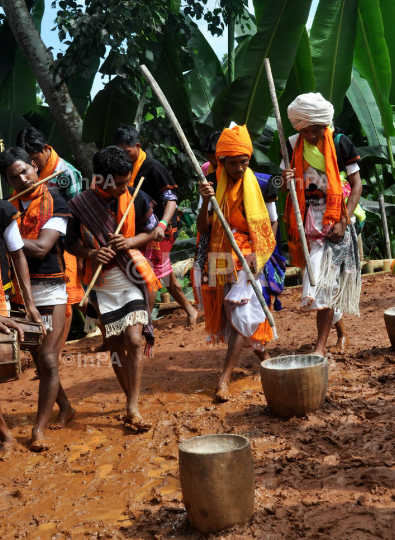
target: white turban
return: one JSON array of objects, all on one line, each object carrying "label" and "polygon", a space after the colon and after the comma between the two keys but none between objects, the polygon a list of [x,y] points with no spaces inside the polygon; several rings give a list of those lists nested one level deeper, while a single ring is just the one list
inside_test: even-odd
[{"label": "white turban", "polygon": [[334,109],[332,104],[323,98],[323,96],[319,93],[307,93],[298,96],[289,106],[287,111],[289,119],[293,127],[298,131],[312,125],[319,125],[328,126],[332,124],[334,113]]}]

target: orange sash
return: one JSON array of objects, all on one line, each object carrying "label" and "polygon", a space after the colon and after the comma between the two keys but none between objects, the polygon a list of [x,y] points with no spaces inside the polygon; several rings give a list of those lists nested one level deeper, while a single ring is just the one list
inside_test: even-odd
[{"label": "orange sash", "polygon": [[[327,193],[326,208],[322,223],[325,224],[331,224],[339,222],[344,215],[348,219],[337,160],[336,151],[331,130],[326,128],[323,139],[323,153],[325,157],[327,180]],[[299,233],[297,226],[296,217],[292,202],[291,195],[288,193],[286,204],[284,219],[286,224],[291,264],[298,267],[304,267],[305,263]],[[303,156],[303,137],[300,133],[295,145],[292,158],[291,168],[296,168],[295,179],[296,191],[302,219],[304,221],[306,209],[305,190],[308,184],[304,180],[304,173],[307,168],[307,163]]]},{"label": "orange sash", "polygon": [[0,269],[0,315],[4,316],[5,317],[9,317],[9,313],[8,311],[5,293],[3,287],[2,279],[1,274],[1,267]]},{"label": "orange sash", "polygon": [[[31,239],[37,239],[40,232],[43,227],[53,215],[53,199],[47,187],[42,184],[28,196],[19,198],[23,201],[31,201],[26,211],[21,214],[17,219],[18,224],[22,238]],[[17,199],[11,203],[19,212],[19,200]],[[19,192],[14,191],[12,196],[16,196]]]},{"label": "orange sash", "polygon": [[146,154],[141,148],[137,159],[135,162],[134,161],[131,179],[129,183],[129,186],[133,187],[134,183],[134,182],[142,164],[145,160],[146,158]]},{"label": "orange sash", "polygon": [[51,175],[56,171],[56,167],[57,167],[60,159],[58,155],[55,150],[51,147],[49,146],[51,150],[51,154],[45,166],[40,172],[39,179],[41,180]]}]

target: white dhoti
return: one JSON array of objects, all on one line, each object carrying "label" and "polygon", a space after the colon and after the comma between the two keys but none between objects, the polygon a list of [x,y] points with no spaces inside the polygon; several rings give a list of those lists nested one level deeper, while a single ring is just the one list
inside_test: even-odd
[{"label": "white dhoti", "polygon": [[148,315],[143,294],[141,290],[133,283],[129,280],[123,271],[117,265],[111,269],[104,272],[105,283],[101,286],[94,286],[89,301],[85,327],[85,332],[91,332],[98,322],[98,315],[94,308],[92,311],[92,302],[97,302],[101,318],[106,330],[106,337],[116,336],[122,334],[128,326],[132,326],[136,324],[148,325]]},{"label": "white dhoti", "polygon": [[57,305],[65,305],[67,302],[67,298],[66,283],[60,283],[50,285],[42,284],[36,285],[32,284],[31,286],[34,303],[40,313],[42,320],[47,331],[52,331],[52,317],[53,307]]}]

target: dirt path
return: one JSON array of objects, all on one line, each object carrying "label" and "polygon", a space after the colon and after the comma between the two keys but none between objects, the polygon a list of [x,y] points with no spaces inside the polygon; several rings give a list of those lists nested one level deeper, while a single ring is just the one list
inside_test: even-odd
[{"label": "dirt path", "polygon": [[[49,432],[53,447],[48,452],[37,455],[26,449],[36,408],[38,384],[32,367],[26,370],[20,381],[0,385],[1,404],[17,442],[14,457],[0,464],[0,539],[82,539],[105,538],[156,539],[166,538],[196,540],[204,537],[189,527],[183,506],[178,478],[177,444],[184,439],[210,433],[240,433],[250,438],[253,448],[256,477],[256,511],[250,524],[209,537],[224,539],[292,540],[302,538],[325,540],[395,539],[395,459],[394,436],[395,392],[395,353],[390,349],[383,319],[383,310],[395,305],[395,280],[388,275],[364,278],[360,319],[346,316],[353,342],[346,355],[330,359],[330,382],[324,409],[301,419],[277,420],[268,409],[260,386],[259,367],[254,354],[244,352],[231,384],[236,399],[224,404],[214,403],[213,390],[224,359],[224,346],[205,346],[202,319],[195,330],[184,328],[185,318],[177,315],[158,321],[156,358],[145,362],[141,402],[141,412],[153,420],[154,428],[148,433],[136,434],[124,428],[118,417],[122,411],[124,400],[107,359],[93,352],[100,341],[100,337],[69,345],[60,378],[78,414],[67,430]],[[276,318],[280,338],[271,348],[272,356],[282,353],[308,352],[315,337],[314,318],[298,313],[299,289],[288,289],[282,298],[284,309]],[[336,343],[333,331],[328,344]]]}]

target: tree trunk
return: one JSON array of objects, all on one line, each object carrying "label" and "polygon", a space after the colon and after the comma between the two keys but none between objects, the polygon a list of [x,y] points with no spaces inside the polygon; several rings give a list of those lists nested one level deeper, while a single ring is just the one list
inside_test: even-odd
[{"label": "tree trunk", "polygon": [[61,83],[59,75],[54,78],[51,69],[54,62],[52,54],[47,49],[35,27],[34,22],[27,8],[25,0],[0,0],[8,22],[18,43],[22,50],[33,72],[49,106],[50,110],[74,156],[84,176],[91,180],[93,174],[92,157],[97,150],[96,145],[82,143],[82,120],[73,102],[65,83]]}]

